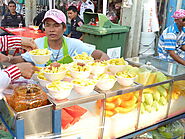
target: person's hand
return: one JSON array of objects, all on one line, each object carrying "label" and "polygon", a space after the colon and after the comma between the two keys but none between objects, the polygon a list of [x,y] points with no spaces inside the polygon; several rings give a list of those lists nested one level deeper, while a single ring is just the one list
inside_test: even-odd
[{"label": "person's hand", "polygon": [[31,78],[33,73],[35,72],[33,71],[39,71],[39,69],[34,66],[30,63],[26,62],[22,62],[24,63],[19,63],[15,65],[20,69],[21,73],[21,75],[25,78],[30,79]]},{"label": "person's hand", "polygon": [[9,57],[1,53],[0,54],[0,62],[9,62]]},{"label": "person's hand", "polygon": [[23,37],[22,36],[21,41],[22,48],[26,49],[28,51],[35,49],[37,49],[38,48],[36,44],[32,38],[29,38]]}]

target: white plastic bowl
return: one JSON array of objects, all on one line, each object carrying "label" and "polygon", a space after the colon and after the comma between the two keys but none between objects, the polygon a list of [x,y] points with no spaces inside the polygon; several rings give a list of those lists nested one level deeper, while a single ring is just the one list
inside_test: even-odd
[{"label": "white plastic bowl", "polygon": [[99,75],[105,72],[106,66],[91,66],[91,73],[95,75]]},{"label": "white plastic bowl", "polygon": [[32,60],[35,64],[46,64],[50,59],[52,52],[50,54],[46,55],[34,55],[30,54],[30,56]]},{"label": "white plastic bowl", "polygon": [[116,81],[116,79],[101,79],[103,80],[99,80],[96,85],[99,89],[104,90],[110,90],[114,85]]},{"label": "white plastic bowl", "polygon": [[90,71],[77,71],[71,70],[71,76],[74,78],[88,78],[90,75]]},{"label": "white plastic bowl", "polygon": [[38,80],[40,85],[45,88],[48,83],[52,83],[50,81],[41,79],[37,76],[37,80]]},{"label": "white plastic bowl", "polygon": [[48,88],[48,86],[52,83],[47,84],[46,87],[48,89],[49,93],[51,96],[52,98],[53,96],[53,98],[58,100],[67,98],[70,94],[73,87],[73,85],[71,83],[65,82],[65,84],[70,86],[70,87],[66,89],[67,88],[63,89],[65,88],[61,88],[60,90],[53,90],[52,88]]},{"label": "white plastic bowl", "polygon": [[115,76],[117,77],[117,81],[120,85],[125,86],[129,86],[133,84],[137,77],[131,78],[126,78],[119,76]]},{"label": "white plastic bowl", "polygon": [[66,70],[64,70],[64,71],[56,73],[51,73],[43,72],[46,79],[50,81],[61,80],[63,80],[66,74]]},{"label": "white plastic bowl", "polygon": [[92,92],[93,92],[95,85],[96,84],[87,86],[82,86],[75,84],[74,85],[74,91],[79,94],[84,96],[87,95],[88,95]]},{"label": "white plastic bowl", "polygon": [[108,67],[109,70],[114,74],[116,74],[118,72],[123,71],[128,64],[129,63],[125,61],[126,65],[111,65],[111,63]]}]

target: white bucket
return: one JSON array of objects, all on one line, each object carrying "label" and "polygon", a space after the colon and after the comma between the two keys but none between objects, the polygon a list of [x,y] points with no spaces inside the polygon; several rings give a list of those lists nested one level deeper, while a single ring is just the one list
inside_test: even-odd
[{"label": "white bucket", "polygon": [[155,42],[155,33],[153,32],[141,32],[141,36],[140,47],[139,54],[145,56],[153,55],[155,52],[154,48]]}]

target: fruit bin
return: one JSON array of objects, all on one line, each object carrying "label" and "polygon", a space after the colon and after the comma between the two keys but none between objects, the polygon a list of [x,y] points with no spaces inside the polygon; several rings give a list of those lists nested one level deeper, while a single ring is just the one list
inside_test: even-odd
[{"label": "fruit bin", "polygon": [[[105,104],[104,115],[105,119],[104,124],[104,130],[103,137],[104,139],[109,138],[117,138],[130,133],[136,131],[139,117],[138,104],[140,103],[141,97],[141,91],[143,86],[141,84],[135,83],[128,87],[121,86],[117,82],[112,89],[105,91],[99,90],[101,89],[95,88],[96,92],[102,93],[106,95]],[[101,100],[97,100],[97,108],[99,109],[102,104]]]},{"label": "fruit bin", "polygon": [[[169,118],[185,112],[185,108],[184,85],[183,85],[185,77],[185,67],[181,65],[176,63],[172,63],[165,61],[162,60],[155,57],[135,57],[133,58],[129,58],[127,59],[130,64],[137,66],[141,66],[145,64],[146,64],[150,67],[154,67],[158,70],[150,73],[148,77],[145,73],[145,77],[145,82],[142,83],[142,80],[138,81],[138,82],[144,85],[142,96],[142,101],[140,114],[138,128],[142,128],[155,123],[164,119],[168,119]],[[149,113],[147,114],[145,113],[145,109]],[[155,77],[156,82],[153,82],[153,81]],[[144,106],[147,104],[149,106]],[[148,100],[147,102],[144,100]],[[147,79],[149,82],[146,81]],[[153,103],[153,105],[150,104]]]}]

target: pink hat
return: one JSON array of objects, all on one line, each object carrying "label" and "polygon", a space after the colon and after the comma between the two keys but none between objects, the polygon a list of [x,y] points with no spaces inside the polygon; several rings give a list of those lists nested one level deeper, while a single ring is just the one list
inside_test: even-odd
[{"label": "pink hat", "polygon": [[172,17],[175,19],[181,19],[185,17],[185,10],[184,9],[180,9],[175,12],[174,13]]},{"label": "pink hat", "polygon": [[46,12],[43,20],[41,21],[43,22],[48,18],[50,18],[57,22],[58,23],[60,23],[61,25],[62,22],[66,24],[66,18],[65,14],[61,11],[56,9],[52,9]]}]

